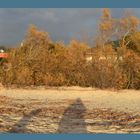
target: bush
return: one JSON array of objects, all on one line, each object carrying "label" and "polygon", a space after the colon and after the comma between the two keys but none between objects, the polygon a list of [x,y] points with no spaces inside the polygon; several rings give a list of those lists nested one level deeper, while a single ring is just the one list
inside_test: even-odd
[{"label": "bush", "polygon": [[[87,44],[74,40],[71,41],[67,46],[60,42],[52,42],[47,32],[42,31],[38,31],[34,26],[31,26],[28,31],[24,41],[22,45],[13,49],[9,50],[9,56],[6,65],[1,65],[0,74],[0,82],[5,85],[9,85],[28,86],[33,85],[38,86],[42,85],[51,86],[79,86],[86,87],[109,88],[122,89],[126,88],[139,89],[140,87],[140,64],[139,66],[140,59],[140,55],[123,44],[123,48],[121,45],[116,49],[112,47],[111,43],[104,44],[104,47],[100,46],[94,48],[90,48]],[[90,51],[92,54],[92,61],[89,63],[87,63],[85,54]],[[120,55],[122,58],[120,61]]]}]

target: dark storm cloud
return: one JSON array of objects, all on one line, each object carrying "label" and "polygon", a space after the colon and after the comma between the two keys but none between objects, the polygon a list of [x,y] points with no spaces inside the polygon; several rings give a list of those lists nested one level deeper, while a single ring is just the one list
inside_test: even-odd
[{"label": "dark storm cloud", "polygon": [[[87,8],[81,9],[74,9],[70,8],[66,9],[65,8],[59,9],[26,9],[22,8],[24,9],[0,9],[0,44],[8,45],[11,44],[15,44],[21,41],[24,37],[26,31],[30,23],[31,24],[35,24],[38,28],[42,28],[46,30],[50,35],[52,39],[57,40],[63,40],[67,43],[70,39],[75,38],[79,39],[82,35],[88,35],[92,37],[94,36],[97,30],[97,24],[99,20],[101,13],[101,9],[95,9],[97,8],[89,9],[85,9]],[[118,17],[122,15],[124,9],[110,9],[112,10],[112,14],[114,17]],[[131,9],[131,10],[136,16],[140,17],[140,9]]]}]

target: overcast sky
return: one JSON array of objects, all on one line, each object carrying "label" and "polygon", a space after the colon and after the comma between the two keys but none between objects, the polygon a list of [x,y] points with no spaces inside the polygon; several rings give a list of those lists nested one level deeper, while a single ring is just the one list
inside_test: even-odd
[{"label": "overcast sky", "polygon": [[[85,39],[94,37],[96,33],[97,25],[98,22],[101,15],[101,9],[99,9],[91,8],[93,9],[81,8],[74,9],[70,8],[58,8],[40,9],[36,8],[36,9],[13,8],[11,9],[0,9],[0,45],[14,45],[20,42],[24,37],[27,29],[30,24],[34,24],[35,25],[40,29],[40,28],[46,30],[50,35],[53,40],[64,40],[66,43],[71,39],[75,38],[80,39],[80,38]],[[111,9],[113,18],[114,17],[118,17],[122,16],[124,10],[127,10],[122,8],[120,9]],[[140,9],[128,9],[136,16],[140,18]]]}]

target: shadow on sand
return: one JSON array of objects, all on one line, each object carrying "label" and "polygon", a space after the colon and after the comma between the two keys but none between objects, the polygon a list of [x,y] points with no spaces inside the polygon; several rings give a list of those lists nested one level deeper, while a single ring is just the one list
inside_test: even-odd
[{"label": "shadow on sand", "polygon": [[[84,114],[86,110],[86,109],[84,105],[81,100],[81,99],[77,98],[79,99],[76,100],[71,104],[69,106],[64,112],[63,116],[62,114],[62,119],[60,121],[58,129],[56,133],[87,133],[86,124],[84,118]],[[31,119],[39,113],[41,112],[41,109],[37,109],[32,111],[28,114],[23,116],[24,117],[20,120],[14,125],[12,127],[9,132],[10,133],[28,133],[29,131],[28,127],[26,126],[33,122],[32,121]]]},{"label": "shadow on sand", "polygon": [[13,125],[9,132],[12,133],[28,133],[28,129],[26,127],[30,122],[32,117],[36,116],[40,111],[41,113],[41,109],[37,109],[30,112],[30,113],[24,116],[23,117],[22,119],[18,121],[15,125]]},{"label": "shadow on sand", "polygon": [[81,98],[80,100],[79,98],[75,101],[65,110],[61,120],[59,124],[59,127],[57,133],[87,133],[86,123],[84,118],[84,114],[86,110],[85,106],[84,105],[81,100]]}]

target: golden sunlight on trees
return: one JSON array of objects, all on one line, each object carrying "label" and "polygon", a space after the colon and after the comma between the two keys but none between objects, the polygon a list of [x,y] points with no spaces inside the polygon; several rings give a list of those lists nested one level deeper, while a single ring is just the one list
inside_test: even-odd
[{"label": "golden sunlight on trees", "polygon": [[75,86],[104,88],[127,89],[125,88],[140,89],[140,38],[139,23],[139,19],[134,16],[130,15],[125,15],[120,18],[112,18],[110,9],[102,9],[102,15],[98,27],[98,34],[96,38],[95,46],[92,47],[81,41],[75,40],[71,40],[67,45],[62,42],[56,42],[52,41],[47,32],[42,30],[38,30],[34,25],[30,25],[28,29],[25,37],[23,41],[20,46],[14,48],[9,51],[9,56],[7,60],[6,69],[3,65],[0,71],[0,80],[3,85],[8,86],[12,85],[21,86],[32,86],[30,85],[38,86],[42,85],[49,86]]},{"label": "golden sunlight on trees", "polygon": [[106,20],[104,19],[110,19],[111,18],[111,14],[109,9],[108,8],[104,8],[103,10],[102,8],[102,19]]},{"label": "golden sunlight on trees", "polygon": [[101,19],[99,25],[99,38],[100,42],[99,42],[102,48],[103,46],[104,48],[105,43],[109,40],[112,33],[113,26],[113,22],[111,17],[110,10],[108,9],[103,9]]},{"label": "golden sunlight on trees", "polygon": [[134,33],[128,37],[128,40],[130,40],[130,42],[128,46],[129,49],[131,49],[140,55],[140,32],[136,32]]}]

